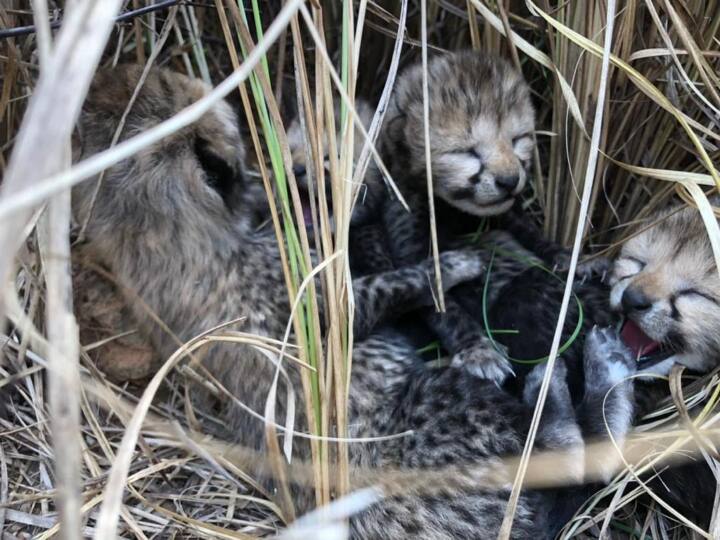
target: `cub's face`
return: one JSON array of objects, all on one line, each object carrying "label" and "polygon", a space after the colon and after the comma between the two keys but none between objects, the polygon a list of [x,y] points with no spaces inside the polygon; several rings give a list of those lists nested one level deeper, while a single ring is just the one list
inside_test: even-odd
[{"label": "cub's face", "polygon": [[[108,169],[98,192],[96,182],[83,182],[73,188],[73,203],[78,220],[83,220],[92,207],[90,227],[110,228],[118,219],[139,229],[175,228],[179,224],[194,224],[197,230],[229,226],[242,212],[245,170],[245,152],[239,131],[237,117],[227,103],[221,101],[195,123],[167,137]],[[142,72],[142,66],[127,65],[100,72],[95,77],[78,124],[74,141],[75,159],[80,159],[107,149]],[[165,69],[153,69],[149,73],[126,120],[121,140],[134,136],[164,121],[209,92],[210,88],[202,82]]]},{"label": "cub's face", "polygon": [[[287,137],[292,159],[294,175],[301,186],[307,186],[309,171],[307,159],[309,153],[300,120],[296,117],[292,121],[287,130]],[[359,120],[367,131],[370,126],[374,112],[370,104],[359,97],[355,101],[354,108]],[[356,125],[353,140],[354,144],[353,153],[353,159],[358,159],[366,140]],[[323,130],[322,143],[322,149],[324,153],[323,160],[326,172],[326,179],[329,175],[329,148],[327,132]],[[339,102],[335,102],[334,116],[337,124],[336,138],[337,144],[341,143],[343,134],[340,129],[341,110]]]},{"label": "cub's face", "polygon": [[[292,121],[287,131],[287,137],[292,159],[293,170],[297,183],[304,214],[305,224],[309,228],[312,224],[312,219],[310,203],[310,182],[317,198],[317,180],[312,178],[312,167],[306,162],[310,151],[307,145],[300,120],[296,117]],[[327,131],[323,131],[322,142],[323,159],[326,199],[330,205],[332,202],[332,187],[330,173],[330,166],[329,145]],[[367,132],[372,121],[374,111],[370,104],[362,99],[356,99],[354,106],[358,118]],[[353,160],[358,159],[365,144],[365,139],[360,129],[356,125],[353,140]],[[337,126],[335,141],[338,145],[342,144],[343,133],[340,128],[341,114],[340,103],[336,101],[334,113]],[[363,182],[367,184],[378,180],[369,172]],[[338,153],[341,148],[337,148]]]},{"label": "cub's face", "polygon": [[[534,147],[534,113],[527,86],[521,76],[506,61],[472,52],[459,52],[435,59],[428,65],[430,156],[435,194],[448,203],[470,214],[481,216],[498,214],[508,210],[524,187]],[[392,141],[385,153],[396,174],[409,177],[417,190],[425,185],[425,158],[422,74],[420,65],[407,70],[398,82],[398,88],[388,114],[388,138]]]},{"label": "cub's face", "polygon": [[667,373],[675,361],[702,372],[715,366],[720,358],[720,280],[707,234],[697,210],[685,208],[626,242],[614,264],[611,276],[611,306],[624,314],[627,320],[622,331],[625,341],[639,358],[640,369],[654,372]]}]

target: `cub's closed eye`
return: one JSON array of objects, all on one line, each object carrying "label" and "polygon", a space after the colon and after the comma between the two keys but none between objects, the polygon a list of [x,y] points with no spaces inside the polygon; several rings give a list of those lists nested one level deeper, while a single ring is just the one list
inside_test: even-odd
[{"label": "cub's closed eye", "polygon": [[713,296],[693,288],[687,288],[677,292],[675,296],[678,297],[697,297],[705,299],[714,303],[720,305],[720,300],[719,300]]},{"label": "cub's closed eye", "polygon": [[530,139],[532,136],[532,132],[527,132],[512,138],[512,144],[514,145],[524,139]]},{"label": "cub's closed eye", "polygon": [[640,270],[644,269],[647,263],[646,262],[634,257],[630,256],[622,256],[618,259],[619,263],[621,261],[628,261],[634,263],[640,267]]},{"label": "cub's closed eye", "polygon": [[480,155],[478,151],[474,148],[468,148],[464,149],[458,149],[451,152],[452,154],[468,156],[474,157],[480,159]]}]

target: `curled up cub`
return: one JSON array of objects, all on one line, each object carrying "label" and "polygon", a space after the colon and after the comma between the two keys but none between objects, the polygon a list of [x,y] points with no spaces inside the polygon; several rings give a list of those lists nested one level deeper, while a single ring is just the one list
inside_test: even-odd
[{"label": "curled up cub", "polygon": [[[225,102],[219,102],[203,119],[108,169],[95,197],[96,182],[87,181],[73,188],[73,210],[78,223],[87,222],[85,252],[92,262],[109,270],[131,310],[135,324],[163,359],[169,357],[182,343],[222,323],[244,317],[243,331],[282,340],[290,310],[275,236],[256,232],[248,221],[249,210],[243,196],[246,173],[244,148],[235,114]],[[353,282],[357,304],[355,334],[358,340],[371,331],[377,321],[399,309],[414,309],[433,302],[426,284],[433,274],[432,260],[399,270],[360,278]],[[125,66],[97,74],[83,110],[74,141],[75,159],[81,159],[107,148],[141,73],[140,66]],[[228,392],[261,416],[275,372],[275,365],[251,346],[216,344],[204,351],[204,365],[225,387]],[[210,91],[204,83],[166,70],[152,70],[127,118],[122,140],[164,120]],[[225,435],[253,449],[264,449],[264,423],[226,399],[220,405],[226,416]],[[479,252],[468,250],[443,253],[441,270],[447,287],[480,276],[484,266]],[[289,383],[300,389],[296,365],[287,365]],[[298,438],[295,453],[307,458],[310,449]],[[281,387],[277,407],[279,415],[284,415],[286,395]],[[299,496],[298,508],[307,509],[311,503]],[[298,408],[298,430],[303,428],[302,408]],[[363,362],[355,362],[354,373],[362,373]]]},{"label": "curled up cub", "polygon": [[[79,222],[87,221],[87,255],[115,276],[139,329],[163,358],[173,353],[180,343],[222,323],[245,316],[243,331],[280,339],[285,331],[289,310],[276,239],[249,226],[243,194],[246,172],[243,147],[234,113],[221,101],[199,121],[109,169],[95,198],[96,184],[90,180],[73,188],[73,208]],[[351,525],[354,538],[454,538],[496,533],[504,512],[508,491],[476,481],[471,471],[521,450],[543,367],[529,374],[521,400],[461,367],[436,368],[425,363],[405,336],[377,324],[401,309],[415,309],[432,304],[427,283],[432,277],[433,261],[419,261],[414,264],[353,280],[358,309],[348,419],[353,438],[412,432],[387,442],[350,445],[352,463],[359,469],[353,480],[362,486],[363,471],[452,472],[458,481],[440,482],[429,493],[422,488],[394,493],[352,518]],[[569,401],[562,363],[556,366],[545,419],[538,438],[538,447],[582,449],[582,406],[594,407],[620,375],[633,372],[628,351],[612,332],[596,330],[586,342],[585,367],[595,373],[586,403],[577,409]],[[97,74],[78,126],[75,159],[81,159],[107,148],[142,68],[129,66]],[[276,367],[252,347],[222,343],[204,350],[203,363],[231,394],[256,411],[262,411]],[[152,70],[130,113],[122,138],[127,138],[167,118],[209,91],[205,84],[165,70]],[[522,495],[513,538],[537,538],[557,527],[548,521],[560,494],[530,491]],[[223,435],[257,450],[264,449],[264,423],[227,400],[222,405],[227,421]],[[440,267],[446,288],[483,275],[484,255],[477,250],[443,252]],[[620,384],[608,412],[620,438],[627,427],[622,416],[632,395],[632,386]],[[312,495],[298,488],[295,502],[300,512],[312,508]],[[308,457],[308,446],[296,437],[293,452],[300,459]],[[299,386],[297,366],[286,364],[289,384]],[[278,414],[284,414],[287,396],[281,387],[278,398]],[[306,425],[299,407],[298,430]]]},{"label": "curled up cub", "polygon": [[[459,51],[436,57],[428,65],[430,160],[436,204],[446,206],[452,218],[437,221],[439,243],[452,241],[445,232],[449,224],[468,215],[478,218],[497,215],[509,211],[526,183],[534,144],[534,112],[528,87],[520,74],[503,59],[473,51]],[[424,137],[416,136],[423,132],[424,119],[421,65],[414,65],[405,70],[398,79],[396,90],[391,100],[381,138],[381,153],[410,208],[408,213],[396,197],[386,196],[381,214],[393,263],[398,267],[421,260],[430,252],[430,226]],[[457,365],[464,365],[479,375],[500,383],[513,371],[504,354],[491,345],[482,327],[461,306],[456,295],[450,294],[445,297],[445,313],[426,309],[425,318]]]}]

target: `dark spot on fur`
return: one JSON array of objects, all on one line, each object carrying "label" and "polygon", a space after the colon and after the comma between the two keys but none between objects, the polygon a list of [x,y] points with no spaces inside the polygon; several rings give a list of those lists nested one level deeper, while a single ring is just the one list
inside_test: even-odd
[{"label": "dark spot on fur", "polygon": [[242,178],[233,168],[230,164],[210,151],[208,147],[209,143],[205,140],[201,138],[196,138],[194,147],[195,153],[206,175],[206,180],[209,186],[218,192],[227,206],[231,208],[231,196],[236,188],[242,183]]},{"label": "dark spot on fur", "polygon": [[679,311],[676,306],[677,295],[673,295],[670,299],[669,304],[670,302],[671,312],[671,317],[676,321],[680,321],[682,317]]}]

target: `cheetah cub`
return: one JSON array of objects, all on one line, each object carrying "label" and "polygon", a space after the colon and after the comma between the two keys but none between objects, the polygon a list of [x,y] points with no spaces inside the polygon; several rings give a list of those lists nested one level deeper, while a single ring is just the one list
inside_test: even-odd
[{"label": "cheetah cub", "polygon": [[[432,368],[427,362],[409,360],[416,354],[414,346],[403,333],[374,334],[357,348],[356,355],[378,367],[364,372],[359,387],[369,389],[361,395],[373,395],[373,389],[381,386],[371,378],[382,378],[387,384],[379,406],[365,403],[370,399],[356,401],[353,405],[374,413],[358,415],[371,425],[357,432],[358,436],[387,435],[413,430],[407,436],[372,445],[362,454],[353,454],[354,462],[410,472],[421,478],[423,473],[447,473],[430,482],[403,489],[351,518],[351,539],[411,538],[429,540],[439,538],[494,538],[498,535],[510,492],[507,486],[491,487],[473,475],[473,468],[497,463],[497,458],[521,455],[545,369],[545,364],[536,366],[525,380],[521,400],[463,367]],[[553,372],[546,404],[536,442],[537,450],[567,450],[569,455],[550,474],[555,478],[574,483],[584,478],[585,466],[591,459],[584,456],[585,442],[607,436],[605,422],[598,419],[598,414],[604,414],[613,437],[621,441],[629,430],[632,411],[633,385],[628,379],[635,372],[632,356],[615,331],[595,328],[588,333],[581,361],[587,374],[583,401],[574,407],[567,384],[565,362],[559,358]],[[521,494],[511,535],[513,539],[552,539],[596,488],[592,484],[539,490],[526,489]],[[609,474],[617,464],[609,460],[603,466]]]},{"label": "cheetah cub", "polygon": [[[73,187],[73,211],[79,223],[87,221],[85,253],[113,275],[138,327],[162,358],[168,358],[182,343],[228,321],[242,319],[243,331],[276,339],[283,339],[290,311],[276,237],[256,229],[248,218],[254,210],[244,195],[247,182],[244,147],[235,113],[222,100],[198,121],[108,169],[101,184],[89,180]],[[356,299],[355,334],[357,341],[368,335],[378,320],[399,309],[413,309],[433,303],[426,285],[433,272],[432,261],[352,281]],[[74,143],[74,159],[82,159],[107,148],[141,75],[141,66],[124,66],[96,74],[81,115]],[[203,351],[203,365],[241,403],[262,415],[277,365],[253,346],[217,343]],[[167,119],[210,92],[207,85],[172,71],[151,70],[128,116],[121,139],[127,139]],[[249,447],[262,450],[265,442],[265,422],[251,415],[230,399],[216,405],[227,415],[223,434]],[[482,274],[484,266],[481,254],[469,250],[443,253],[441,271],[449,287]],[[284,362],[289,384],[300,389],[300,375],[294,363]],[[287,394],[281,386],[276,410],[281,417],[287,409]],[[294,452],[307,459],[310,447],[298,439]],[[297,408],[297,429],[307,428],[301,407]],[[308,508],[311,498],[297,500],[299,510]],[[362,372],[363,362],[355,362],[352,370]]]},{"label": "cheetah cub", "polygon": [[[720,279],[708,233],[699,212],[694,208],[674,206],[651,217],[652,226],[627,240],[613,263],[610,279],[610,306],[625,318],[621,333],[624,343],[630,348],[639,373],[646,375],[667,375],[675,364],[679,364],[695,372],[706,373],[716,369],[720,361]],[[682,514],[706,530],[710,528],[717,483],[711,467],[700,455],[694,460],[680,466],[654,472],[648,482],[652,490]],[[659,409],[670,400],[668,382],[654,377],[641,377],[636,384],[636,406],[639,417]],[[705,402],[690,407],[690,417],[695,417]],[[710,200],[716,207],[720,202],[716,197]]]},{"label": "cheetah cub", "polygon": [[[464,50],[435,58],[428,64],[430,156],[435,197],[450,206],[457,213],[475,216],[492,216],[508,211],[525,185],[533,149],[534,114],[528,86],[519,73],[503,59]],[[429,216],[427,194],[425,146],[423,135],[422,66],[414,65],[401,75],[389,107],[381,143],[382,155],[412,211],[406,212],[395,197],[386,197],[382,217],[392,258],[397,268],[427,258],[429,251]],[[427,310],[424,317],[453,357],[453,364],[467,366],[481,376],[501,383],[511,371],[509,361],[493,347],[480,324],[461,307],[451,293],[445,299],[446,313]],[[444,222],[438,222],[438,233],[442,244]]]},{"label": "cheetah cub", "polygon": [[706,372],[716,367],[720,356],[720,280],[708,234],[698,211],[692,208],[679,209],[675,208],[656,217],[659,223],[625,242],[613,266],[610,278],[610,305],[624,316],[623,337],[638,359],[638,369],[642,372],[666,375],[676,362],[698,372]]}]

